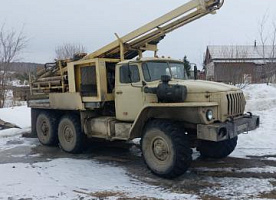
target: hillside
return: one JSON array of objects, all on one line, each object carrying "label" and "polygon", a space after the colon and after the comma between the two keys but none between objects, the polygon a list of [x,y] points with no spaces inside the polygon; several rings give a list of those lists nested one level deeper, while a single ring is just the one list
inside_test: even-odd
[{"label": "hillside", "polygon": [[20,62],[14,62],[11,67],[10,70],[11,71],[19,73],[27,73],[37,71],[37,69],[41,68],[45,65],[44,64],[36,63]]}]

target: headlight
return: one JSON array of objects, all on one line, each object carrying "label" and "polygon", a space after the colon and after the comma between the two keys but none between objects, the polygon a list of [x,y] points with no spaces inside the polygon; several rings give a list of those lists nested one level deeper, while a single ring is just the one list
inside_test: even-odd
[{"label": "headlight", "polygon": [[206,115],[207,120],[210,121],[213,119],[213,111],[211,110],[207,110]]}]

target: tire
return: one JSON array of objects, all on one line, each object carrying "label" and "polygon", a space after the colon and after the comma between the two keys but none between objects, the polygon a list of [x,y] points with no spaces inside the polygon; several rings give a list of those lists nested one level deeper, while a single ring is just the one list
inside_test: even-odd
[{"label": "tire", "polygon": [[46,111],[42,111],[44,112],[39,113],[36,120],[36,130],[37,136],[41,144],[49,146],[52,146],[57,145],[58,141],[57,131],[58,121],[54,114]]},{"label": "tire", "polygon": [[163,120],[152,120],[146,125],[141,141],[141,147],[143,155],[144,160],[149,169],[156,175],[161,177],[170,179],[175,178],[181,175],[186,172],[190,165],[192,160],[192,151],[189,146],[189,142],[184,130],[182,129],[175,123]]},{"label": "tire", "polygon": [[83,144],[83,134],[81,130],[81,126],[80,121],[78,116],[72,115],[66,115],[60,120],[58,128],[58,134],[59,144],[62,150],[69,153],[78,153],[82,152]]},{"label": "tire", "polygon": [[205,141],[201,141],[199,145],[198,149],[202,157],[209,158],[215,158],[217,159],[224,158],[231,154],[234,150],[237,144],[238,137],[237,136],[231,139],[219,142]]}]

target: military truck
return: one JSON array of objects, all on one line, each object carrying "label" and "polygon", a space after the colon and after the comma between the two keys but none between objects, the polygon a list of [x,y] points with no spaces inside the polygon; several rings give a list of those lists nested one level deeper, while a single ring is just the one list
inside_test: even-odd
[{"label": "military truck", "polygon": [[[37,135],[40,142],[45,145],[58,145],[65,151],[71,153],[78,153],[82,151],[84,141],[90,138],[98,138],[110,141],[128,141],[137,138],[141,138],[141,149],[145,163],[154,174],[166,178],[174,178],[184,173],[188,168],[192,160],[192,148],[197,148],[203,157],[220,158],[228,156],[235,148],[237,144],[238,134],[250,131],[257,128],[260,123],[259,117],[248,113],[244,113],[246,102],[242,91],[236,87],[220,83],[197,80],[188,80],[182,61],[174,59],[157,56],[157,44],[170,32],[190,22],[210,13],[214,13],[223,5],[223,1],[217,0],[193,0],[121,38],[116,34],[117,40],[106,46],[88,55],[84,54],[77,54],[73,59],[63,60],[58,60],[54,63],[47,63],[44,69],[31,79],[31,94],[28,104],[32,111],[32,132]],[[153,51],[155,55],[151,58],[143,58],[143,51]]]}]

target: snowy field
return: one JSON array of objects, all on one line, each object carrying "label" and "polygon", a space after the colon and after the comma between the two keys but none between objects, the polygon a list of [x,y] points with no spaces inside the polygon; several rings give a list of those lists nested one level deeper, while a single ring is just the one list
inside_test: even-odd
[{"label": "snowy field", "polygon": [[[26,106],[19,107],[0,109],[0,117],[1,119],[18,125],[22,129],[10,129],[0,131],[0,150],[2,157],[0,155],[0,199],[7,199],[11,200],[24,199],[135,199],[202,199],[202,197],[217,197],[223,199],[267,199],[264,197],[260,197],[259,194],[275,191],[276,183],[275,175],[276,171],[276,166],[259,166],[243,168],[237,165],[220,168],[221,167],[209,167],[201,166],[200,163],[195,166],[183,177],[171,182],[164,180],[165,187],[159,182],[163,180],[153,176],[142,178],[137,175],[130,175],[124,166],[102,162],[94,159],[68,158],[53,158],[42,161],[29,162],[23,159],[33,159],[40,156],[39,152],[35,154],[26,154],[23,150],[22,152],[10,153],[18,149],[31,149],[40,145],[37,139],[25,138],[20,137],[22,133],[30,131],[30,110]],[[261,160],[269,161],[273,162],[276,161],[276,133],[275,129],[276,125],[276,87],[264,85],[251,85],[244,90],[247,100],[247,105],[246,110],[261,116],[261,127],[253,132],[240,136],[236,150],[231,154],[230,159],[234,159],[249,160],[253,157],[262,157]],[[189,190],[176,190],[174,184],[184,184],[188,185],[195,182],[201,186],[194,192],[189,192]],[[235,173],[241,174],[245,173],[254,175],[248,177],[228,176],[229,173]],[[10,162],[10,157],[18,158],[18,162]],[[219,177],[219,173],[225,174],[229,177]],[[261,173],[267,175],[267,177],[257,177]],[[199,175],[200,174],[209,174],[203,177]],[[196,151],[194,157],[198,157]],[[215,177],[210,174],[216,173]]]}]

